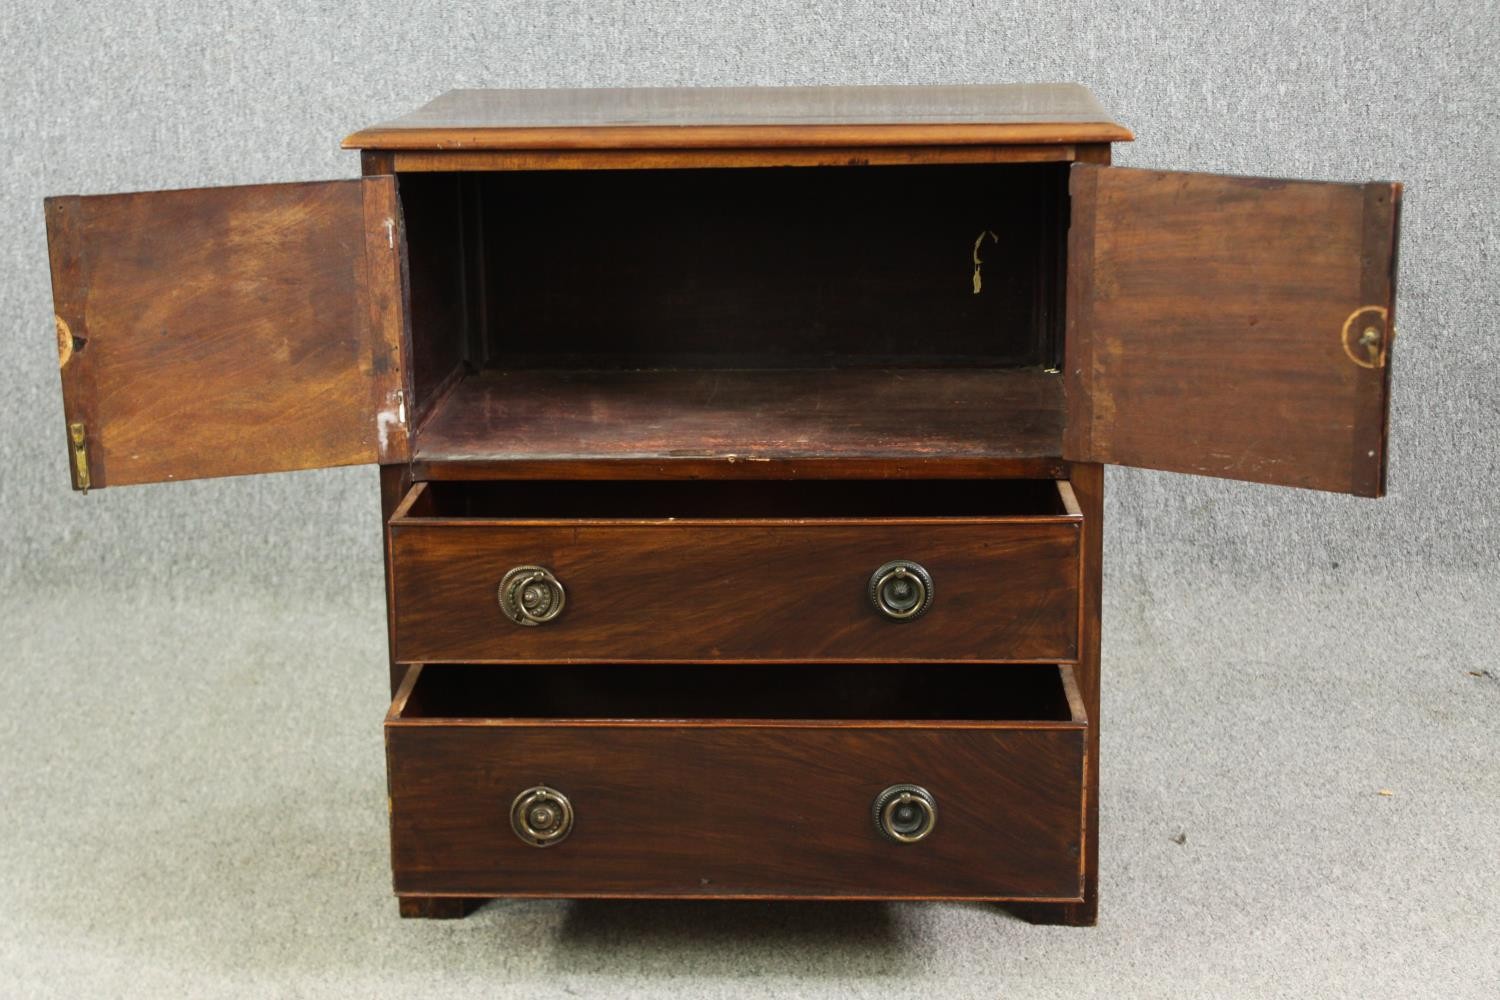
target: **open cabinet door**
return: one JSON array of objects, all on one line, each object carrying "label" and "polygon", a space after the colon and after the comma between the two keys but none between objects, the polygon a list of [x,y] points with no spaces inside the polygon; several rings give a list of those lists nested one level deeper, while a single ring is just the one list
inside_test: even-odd
[{"label": "open cabinet door", "polygon": [[1071,221],[1068,255],[1065,458],[1076,461],[1108,463],[1374,496],[1384,492],[1389,359],[1392,330],[1399,184],[1358,185],[1257,179],[1074,164],[1071,176]]},{"label": "open cabinet door", "polygon": [[393,176],[354,180],[47,199],[46,206],[55,311],[70,460],[75,489],[403,460],[407,447],[400,358],[403,337],[402,230]]}]

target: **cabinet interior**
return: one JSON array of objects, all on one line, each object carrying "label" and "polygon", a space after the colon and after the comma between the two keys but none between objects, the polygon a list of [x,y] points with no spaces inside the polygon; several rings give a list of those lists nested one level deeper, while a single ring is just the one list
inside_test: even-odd
[{"label": "cabinet interior", "polygon": [[427,664],[421,670],[398,716],[403,719],[518,719],[693,720],[732,719],[917,721],[1075,721],[1060,666],[1049,664],[886,665],[677,665],[633,664],[627,667],[597,664],[536,667]]},{"label": "cabinet interior", "polygon": [[[765,448],[747,417],[774,410],[786,423],[779,435],[813,453],[836,448],[840,427],[866,400],[915,439],[976,436],[968,425],[982,411],[989,448],[1055,456],[1063,395],[1049,386],[1060,361],[1067,177],[1064,163],[931,166],[407,173],[398,177],[407,240],[411,304],[411,379],[418,457],[427,426],[447,459],[572,447],[609,458],[610,422],[628,422],[631,440],[649,445],[655,417],[664,431],[657,449],[721,454]],[[504,424],[475,432],[472,414],[506,407]]]}]

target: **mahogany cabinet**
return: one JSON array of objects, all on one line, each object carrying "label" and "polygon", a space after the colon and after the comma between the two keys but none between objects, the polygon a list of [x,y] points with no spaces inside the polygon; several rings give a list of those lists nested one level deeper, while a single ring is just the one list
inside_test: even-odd
[{"label": "mahogany cabinet", "polygon": [[1097,909],[1102,465],[1118,464],[1373,496],[1383,492],[1399,185],[1270,180],[1110,167],[1111,143],[1131,139],[1080,86],[455,91],[404,117],[344,140],[363,155],[359,180],[49,199],[46,205],[70,469],[76,489],[374,462],[382,466],[393,704],[385,722],[395,888],[406,916],[454,916],[489,897],[962,898],[1007,901],[1032,920],[1091,924]]}]

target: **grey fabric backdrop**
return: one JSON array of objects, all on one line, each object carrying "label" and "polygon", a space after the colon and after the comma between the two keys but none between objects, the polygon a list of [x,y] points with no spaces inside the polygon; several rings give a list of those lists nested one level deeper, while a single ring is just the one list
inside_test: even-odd
[{"label": "grey fabric backdrop", "polygon": [[358,157],[337,148],[341,136],[457,86],[793,84],[1080,80],[1139,138],[1118,150],[1118,164],[1327,179],[1406,181],[1388,500],[1378,503],[1145,473],[1111,475],[1112,570],[1125,575],[1141,558],[1183,560],[1187,570],[1292,573],[1337,561],[1350,577],[1375,564],[1493,566],[1500,538],[1500,429],[1496,199],[1500,183],[1496,4],[1048,3],[1040,13],[981,3],[560,3],[392,5],[341,2],[309,5],[246,2],[223,5],[51,3],[14,8],[3,21],[4,272],[0,309],[3,337],[3,579],[7,585],[64,584],[108,571],[154,588],[217,586],[229,577],[257,585],[369,593],[375,566],[373,474],[368,470],[112,491],[79,502],[60,492],[66,485],[41,196],[352,176]]},{"label": "grey fabric backdrop", "polygon": [[[1493,757],[1500,536],[1500,247],[1497,243],[1500,11],[1495,3],[1179,3],[691,2],[300,4],[243,1],[225,4],[7,4],[0,21],[0,262],[0,638],[16,656],[3,673],[4,861],[0,954],[25,992],[312,992],[341,976],[365,996],[395,989],[414,966],[453,985],[510,982],[529,991],[683,988],[704,996],[746,987],[743,960],[805,993],[881,990],[872,970],[915,989],[900,967],[862,950],[868,938],[911,959],[957,991],[1042,993],[1050,981],[1081,992],[1199,992],[1413,994],[1425,985],[1451,996],[1493,984],[1500,786]],[[1067,81],[1085,82],[1138,138],[1116,152],[1116,163],[1263,175],[1405,182],[1388,498],[1379,502],[1117,469],[1107,479],[1105,926],[1083,938],[1018,927],[968,909],[855,910],[846,935],[806,911],[755,911],[740,924],[716,911],[496,908],[452,931],[397,926],[384,893],[379,736],[383,643],[376,473],[368,468],[70,494],[65,463],[41,199],[47,195],[354,176],[358,162],[337,140],[452,87]],[[1202,838],[1169,844],[1175,824],[1233,816],[1183,889],[1171,873]],[[235,834],[300,839],[286,851],[201,853]],[[213,795],[244,806],[182,828],[161,816],[201,816]],[[1290,801],[1294,833],[1255,826]],[[188,912],[199,904],[223,911],[196,933]],[[393,968],[403,948],[448,959]],[[1370,798],[1394,774],[1406,783],[1387,804]],[[256,728],[239,718],[247,704],[280,721]],[[299,885],[347,921],[308,906]],[[641,920],[677,929],[633,937]],[[1103,964],[1086,978],[1074,970],[1090,954]],[[386,940],[362,958],[349,940]],[[1148,929],[1172,925],[1186,949]],[[286,795],[261,802],[267,780]]]}]

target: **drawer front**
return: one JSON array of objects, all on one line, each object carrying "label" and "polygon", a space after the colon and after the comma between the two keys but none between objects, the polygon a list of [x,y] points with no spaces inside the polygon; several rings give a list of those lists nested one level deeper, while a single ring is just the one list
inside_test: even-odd
[{"label": "drawer front", "polygon": [[[560,522],[519,524],[428,521],[391,526],[397,660],[405,661],[532,662],[593,659],[636,660],[1074,660],[1078,633],[1079,521],[1023,518],[962,521],[669,523]],[[508,569],[541,565],[556,575],[566,593],[564,610],[541,626],[519,626],[502,614],[496,591]],[[914,560],[930,573],[933,597],[929,611],[913,621],[890,621],[873,606],[868,590],[873,571],[892,560]]]},{"label": "drawer front", "polygon": [[[423,725],[390,724],[387,731],[395,885],[398,893],[463,895],[666,896],[777,896],[815,898],[953,898],[1076,900],[1081,894],[1082,792],[1085,728],[928,726],[749,724],[695,725],[493,725],[431,722]],[[511,807],[518,793],[538,784],[562,792],[574,811],[567,839],[543,848],[524,843],[511,827]],[[920,785],[936,800],[936,824],[916,843],[897,843],[878,832],[873,805],[880,792],[901,782]]]}]

